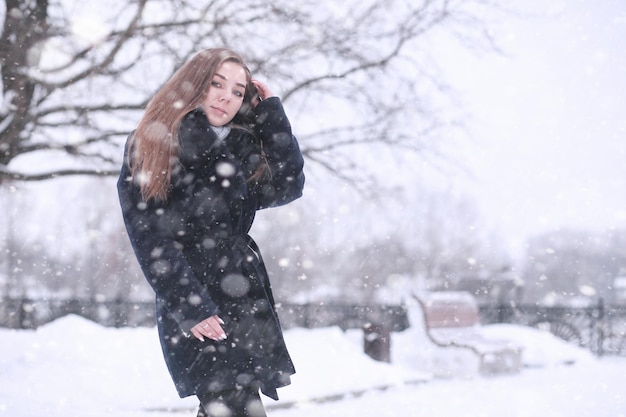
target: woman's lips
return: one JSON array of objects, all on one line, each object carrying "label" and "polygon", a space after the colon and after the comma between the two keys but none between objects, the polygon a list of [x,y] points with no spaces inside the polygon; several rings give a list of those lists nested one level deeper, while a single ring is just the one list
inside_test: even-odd
[{"label": "woman's lips", "polygon": [[212,106],[211,108],[215,111],[214,112],[221,116],[226,116],[227,114],[227,112],[223,109],[219,107]]}]

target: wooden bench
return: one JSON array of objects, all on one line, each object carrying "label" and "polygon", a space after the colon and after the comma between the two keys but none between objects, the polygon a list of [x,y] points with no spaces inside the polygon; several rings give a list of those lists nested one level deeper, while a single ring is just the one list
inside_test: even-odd
[{"label": "wooden bench", "polygon": [[[522,365],[522,348],[509,341],[487,338],[480,333],[479,309],[476,300],[469,292],[427,292],[413,295],[422,311],[424,329],[427,337],[436,347],[443,349],[454,349],[458,352],[465,353],[465,356],[459,354],[442,359],[445,355],[439,355],[438,360],[441,365],[445,360],[449,366],[451,362],[471,361],[466,352],[471,352],[476,364],[477,371],[482,374],[493,374],[518,372]],[[442,369],[440,374],[453,373]]]}]

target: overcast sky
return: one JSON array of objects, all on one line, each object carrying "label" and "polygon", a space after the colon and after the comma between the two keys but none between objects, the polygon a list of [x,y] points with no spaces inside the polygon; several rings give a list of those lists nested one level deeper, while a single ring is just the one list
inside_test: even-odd
[{"label": "overcast sky", "polygon": [[473,167],[478,180],[467,187],[477,198],[486,215],[501,229],[512,244],[521,245],[528,235],[561,228],[581,228],[602,229],[626,226],[626,2],[622,0],[520,1],[516,1],[534,15],[524,18],[508,18],[494,27],[494,36],[508,56],[489,55],[473,56],[459,48],[458,52],[446,51],[445,66],[454,87],[459,91],[472,118],[468,123],[476,141],[464,157]]}]

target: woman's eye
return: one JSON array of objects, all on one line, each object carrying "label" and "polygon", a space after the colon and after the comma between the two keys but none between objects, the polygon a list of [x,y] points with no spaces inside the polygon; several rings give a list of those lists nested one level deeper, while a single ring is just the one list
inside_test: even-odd
[{"label": "woman's eye", "polygon": [[244,95],[244,93],[240,91],[235,91],[234,94],[239,97],[243,97]]},{"label": "woman's eye", "polygon": [[219,88],[220,86],[221,88],[221,84],[217,81],[212,81],[211,84],[211,86]]}]

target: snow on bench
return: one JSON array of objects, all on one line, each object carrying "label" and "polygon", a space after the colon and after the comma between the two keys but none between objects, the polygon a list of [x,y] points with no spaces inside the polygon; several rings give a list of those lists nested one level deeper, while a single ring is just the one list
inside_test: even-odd
[{"label": "snow on bench", "polygon": [[464,374],[472,368],[482,374],[514,373],[519,371],[522,365],[522,348],[509,341],[484,337],[480,331],[479,309],[476,300],[469,292],[441,292],[427,292],[413,295],[421,310],[423,329],[429,341],[438,348],[436,352],[431,352],[431,356],[434,362],[431,371],[441,376],[451,376],[458,373],[460,368]]}]

